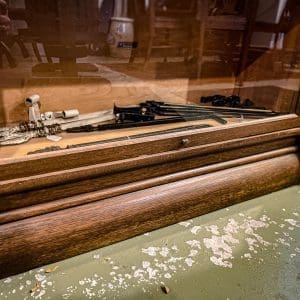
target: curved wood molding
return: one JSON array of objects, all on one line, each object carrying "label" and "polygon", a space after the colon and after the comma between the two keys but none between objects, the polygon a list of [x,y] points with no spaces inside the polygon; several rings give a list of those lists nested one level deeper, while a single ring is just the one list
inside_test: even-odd
[{"label": "curved wood molding", "polygon": [[3,181],[0,181],[0,212],[8,211],[14,209],[20,208],[43,203],[77,195],[102,190],[153,178],[163,176],[174,173],[228,161],[295,145],[296,143],[296,135],[299,134],[299,128],[287,130],[250,137],[231,140],[224,142],[219,142],[173,151],[145,156],[102,164],[96,164],[84,167],[49,173]]},{"label": "curved wood molding", "polygon": [[295,153],[299,150],[297,146],[294,146],[285,148],[237,159],[202,167],[158,177],[145,180],[141,180],[131,183],[104,189],[94,192],[86,193],[71,197],[50,201],[49,202],[20,208],[0,213],[0,224],[11,222],[60,210],[94,202],[108,198],[149,188],[160,185],[174,182],[197,176],[203,175],[239,166],[285,155]]},{"label": "curved wood molding", "polygon": [[2,277],[25,271],[29,269],[70,257],[85,252],[152,230],[203,214],[230,205],[274,191],[299,182],[300,176],[300,163],[298,154],[293,153],[272,158],[203,175],[199,175],[194,177],[107,199],[22,220],[0,225],[0,271]]}]

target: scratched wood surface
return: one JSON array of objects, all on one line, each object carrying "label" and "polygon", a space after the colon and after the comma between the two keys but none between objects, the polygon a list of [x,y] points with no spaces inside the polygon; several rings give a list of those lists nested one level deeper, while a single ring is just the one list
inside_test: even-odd
[{"label": "scratched wood surface", "polygon": [[0,226],[0,268],[2,277],[17,273],[72,256],[140,234],[144,232],[168,225],[255,197],[274,191],[299,182],[300,176],[299,154],[293,153],[209,174],[195,177],[107,199],[100,201],[5,224]]}]

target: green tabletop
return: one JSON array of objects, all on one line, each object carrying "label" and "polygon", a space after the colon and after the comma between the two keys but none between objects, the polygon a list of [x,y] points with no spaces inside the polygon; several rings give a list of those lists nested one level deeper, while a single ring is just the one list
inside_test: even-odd
[{"label": "green tabletop", "polygon": [[136,299],[140,300],[155,299],[184,299],[188,300],[197,299],[300,299],[300,186],[296,186],[261,197],[184,222],[158,230],[54,264],[1,280],[0,285],[0,299]]}]

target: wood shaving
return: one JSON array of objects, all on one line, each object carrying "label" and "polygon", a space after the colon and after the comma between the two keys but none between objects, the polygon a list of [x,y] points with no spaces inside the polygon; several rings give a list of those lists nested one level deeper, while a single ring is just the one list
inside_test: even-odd
[{"label": "wood shaving", "polygon": [[34,287],[30,290],[30,293],[34,293],[35,292],[40,288],[40,284],[37,282],[36,282]]},{"label": "wood shaving", "polygon": [[49,268],[45,270],[45,273],[51,273],[56,271],[59,266],[55,266],[54,268]]},{"label": "wood shaving", "polygon": [[170,292],[170,290],[167,286],[163,285],[161,287],[162,292],[166,294],[169,294]]}]

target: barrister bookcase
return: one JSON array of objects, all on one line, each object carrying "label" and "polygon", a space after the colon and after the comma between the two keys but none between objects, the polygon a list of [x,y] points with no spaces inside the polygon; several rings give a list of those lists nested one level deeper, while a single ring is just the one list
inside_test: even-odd
[{"label": "barrister bookcase", "polygon": [[240,111],[232,117],[224,117],[226,125],[211,118],[167,124],[91,132],[57,133],[54,140],[46,137],[34,138],[23,144],[0,146],[0,276],[4,277],[86,252],[152,230],[194,217],[299,183],[300,175],[299,148],[300,123],[299,112],[299,18],[296,1],[289,1],[275,9],[273,19],[269,17],[262,21],[265,1],[213,1],[114,1],[30,1],[1,1],[0,38],[0,122],[2,127],[11,128],[29,119],[28,108],[23,101],[31,95],[40,95],[40,112],[52,112],[76,109],[82,114],[112,110],[114,105],[124,108],[137,107],[141,102],[152,100],[179,105],[203,105],[210,109],[218,109],[210,103],[201,103],[201,98],[215,95],[238,96],[242,103],[249,98],[253,106],[248,109],[262,109],[274,112],[273,116],[254,118]]}]

